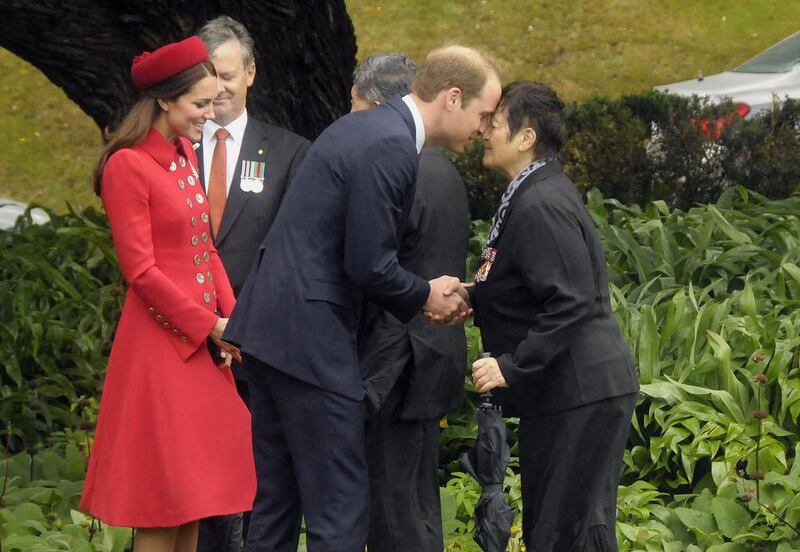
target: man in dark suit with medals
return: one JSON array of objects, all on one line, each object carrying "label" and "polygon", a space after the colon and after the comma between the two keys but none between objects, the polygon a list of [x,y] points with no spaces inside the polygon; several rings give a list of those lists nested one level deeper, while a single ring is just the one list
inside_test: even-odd
[{"label": "man in dark suit with medals", "polygon": [[[239,293],[261,242],[270,228],[291,180],[310,144],[307,140],[289,131],[250,117],[246,110],[247,91],[254,81],[256,70],[253,51],[253,40],[243,25],[227,16],[221,16],[205,24],[199,32],[209,51],[209,57],[217,70],[220,93],[214,102],[215,119],[206,122],[201,143],[197,151],[202,181],[208,197],[212,238],[221,257],[235,294]],[[201,522],[198,552],[239,551],[242,542],[241,516],[213,518]],[[248,401],[247,368],[234,363],[233,369],[238,389],[244,400]]]},{"label": "man in dark suit with medals", "polygon": [[[463,326],[432,325],[420,313],[405,325],[377,304],[367,301],[362,315],[358,346],[358,355],[370,414],[367,424],[367,459],[370,481],[370,520],[368,546],[369,552],[442,552],[443,540],[438,478],[440,417],[458,407],[462,401],[466,362],[466,340]],[[402,267],[424,278],[432,278],[439,274],[451,274],[463,280],[469,237],[469,217],[466,190],[457,169],[437,147],[429,146],[422,150],[411,212],[400,245],[398,258]],[[371,56],[360,63],[354,74],[354,84],[351,91],[353,111],[373,108],[394,96],[407,94],[417,67],[405,54],[387,53]]]},{"label": "man in dark suit with medals", "polygon": [[303,516],[308,552],[363,552],[367,540],[369,495],[366,459],[364,390],[357,359],[356,342],[359,316],[365,296],[405,323],[424,310],[435,320],[459,322],[467,315],[467,304],[453,291],[455,277],[444,276],[428,281],[401,267],[398,258],[399,245],[411,209],[419,157],[424,144],[438,144],[459,151],[483,129],[500,96],[500,85],[496,67],[487,56],[467,47],[452,46],[431,52],[415,78],[412,94],[394,98],[373,109],[344,116],[328,127],[312,145],[297,173],[238,300],[224,337],[241,348],[248,366],[259,487],[247,539],[248,552],[295,552]]}]

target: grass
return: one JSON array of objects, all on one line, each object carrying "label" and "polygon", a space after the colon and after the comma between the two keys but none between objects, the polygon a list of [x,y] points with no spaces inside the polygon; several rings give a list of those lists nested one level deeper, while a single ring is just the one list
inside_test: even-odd
[{"label": "grass", "polygon": [[0,113],[0,163],[0,197],[9,197],[28,202],[38,202],[63,212],[67,201],[76,206],[99,205],[89,181],[92,166],[101,145],[100,132],[92,120],[86,115],[39,71],[4,49],[0,49],[0,93],[4,99]]},{"label": "grass", "polygon": [[[429,49],[453,41],[483,47],[497,56],[506,81],[525,78],[551,83],[566,100],[578,101],[593,94],[614,95],[644,91],[656,85],[694,77],[700,69],[707,75],[732,67],[800,28],[800,3],[783,0],[548,0],[394,0],[346,0],[354,24],[361,57],[381,51],[400,50],[420,60]],[[63,211],[66,200],[78,206],[98,204],[90,189],[89,175],[100,145],[99,129],[63,93],[34,68],[5,50],[0,49],[0,90],[5,100],[0,120],[0,196],[39,202]]]}]

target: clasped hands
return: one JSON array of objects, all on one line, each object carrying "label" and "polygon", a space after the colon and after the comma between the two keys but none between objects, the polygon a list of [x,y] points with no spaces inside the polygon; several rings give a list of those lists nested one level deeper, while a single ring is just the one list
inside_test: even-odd
[{"label": "clasped hands", "polygon": [[221,339],[223,335],[229,319],[220,317],[217,321],[210,335],[211,338],[221,351],[220,356],[224,359],[224,363],[219,368],[230,367],[233,360],[235,360],[240,363],[242,362],[242,357],[239,348]]},{"label": "clasped hands", "polygon": [[429,281],[430,287],[429,297],[423,308],[426,319],[436,324],[458,325],[474,312],[470,307],[468,294],[464,285],[457,278],[450,276],[442,276]]}]

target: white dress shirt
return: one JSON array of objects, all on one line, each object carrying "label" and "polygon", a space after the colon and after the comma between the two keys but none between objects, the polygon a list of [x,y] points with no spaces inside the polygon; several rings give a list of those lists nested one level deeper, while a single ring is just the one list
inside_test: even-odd
[{"label": "white dress shirt", "polygon": [[425,130],[421,114],[416,104],[410,95],[402,96],[402,99],[406,104],[411,112],[414,121],[416,134],[416,147],[418,154],[420,154],[425,142]]},{"label": "white dress shirt", "polygon": [[[247,123],[247,113],[245,109],[240,116],[224,127],[229,133],[226,143],[227,160],[226,163],[226,191],[229,196],[232,179],[236,168]],[[203,167],[202,167],[206,189],[210,179],[211,165],[213,154],[217,141],[215,134],[217,130],[222,127],[214,121],[209,119],[204,124],[202,141],[203,149]]]}]

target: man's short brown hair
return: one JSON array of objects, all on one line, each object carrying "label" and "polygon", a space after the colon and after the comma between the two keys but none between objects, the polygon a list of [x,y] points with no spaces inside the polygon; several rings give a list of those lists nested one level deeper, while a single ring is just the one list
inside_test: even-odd
[{"label": "man's short brown hair", "polygon": [[496,61],[487,53],[477,49],[455,45],[437,49],[430,52],[414,77],[412,90],[422,101],[430,102],[443,90],[447,90],[451,88],[460,88],[462,96],[462,106],[466,106],[470,101],[480,95],[490,75],[499,76],[499,72]]}]

